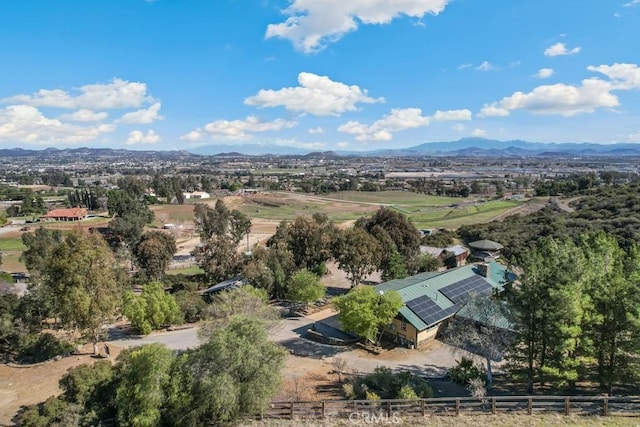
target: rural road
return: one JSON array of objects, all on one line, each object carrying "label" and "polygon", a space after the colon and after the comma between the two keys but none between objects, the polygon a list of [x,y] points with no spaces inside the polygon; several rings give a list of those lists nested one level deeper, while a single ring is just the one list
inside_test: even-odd
[{"label": "rural road", "polygon": [[[385,352],[379,355],[372,355],[363,350],[322,344],[303,338],[303,334],[312,326],[313,320],[302,318],[297,319],[284,319],[275,327],[270,330],[269,335],[272,340],[278,343],[290,352],[292,357],[299,361],[293,364],[298,366],[303,371],[311,368],[321,360],[329,363],[336,357],[340,357],[346,360],[349,366],[361,372],[372,372],[376,367],[383,366],[396,370],[410,371],[425,377],[442,377],[463,355],[477,360],[478,364],[484,362],[476,356],[438,341],[421,350],[412,350],[401,348],[396,348]],[[121,338],[114,336],[109,342],[115,345],[127,348],[145,344],[156,343],[163,344],[173,350],[184,350],[197,347],[200,343],[197,334],[197,328],[186,329],[155,333],[141,338]]]}]

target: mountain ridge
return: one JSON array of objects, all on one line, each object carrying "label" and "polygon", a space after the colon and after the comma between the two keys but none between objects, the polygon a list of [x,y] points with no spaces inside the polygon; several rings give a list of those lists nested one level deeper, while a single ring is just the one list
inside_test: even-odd
[{"label": "mountain ridge", "polygon": [[518,140],[509,140],[505,141],[474,137],[461,139],[456,141],[444,141],[428,142],[405,148],[395,148],[360,151],[335,150],[331,151],[305,150],[297,147],[281,146],[271,146],[263,144],[237,145],[219,145],[203,146],[188,150],[130,150],[123,148],[85,147],[60,149],[52,147],[41,149],[8,148],[0,149],[0,157],[18,157],[76,155],[83,156],[116,156],[120,155],[169,157],[174,156],[261,156],[266,155],[285,156],[320,157],[397,157],[422,155],[439,156],[494,157],[546,157],[555,155],[560,157],[573,156],[640,156],[640,143],[624,143],[602,144],[584,142],[570,143],[547,143]]}]

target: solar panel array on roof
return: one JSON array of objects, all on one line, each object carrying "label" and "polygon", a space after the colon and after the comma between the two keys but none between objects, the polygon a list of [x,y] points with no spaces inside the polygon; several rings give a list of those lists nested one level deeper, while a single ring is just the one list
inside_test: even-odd
[{"label": "solar panel array on roof", "polygon": [[437,323],[445,319],[456,312],[458,308],[455,305],[445,309],[440,308],[437,303],[427,296],[423,295],[406,303],[407,307],[413,311],[423,322],[429,326]]},{"label": "solar panel array on roof", "polygon": [[440,292],[444,294],[448,298],[455,303],[458,304],[464,303],[467,295],[471,293],[478,294],[485,294],[492,290],[493,288],[483,277],[476,275],[452,284],[440,289]]}]

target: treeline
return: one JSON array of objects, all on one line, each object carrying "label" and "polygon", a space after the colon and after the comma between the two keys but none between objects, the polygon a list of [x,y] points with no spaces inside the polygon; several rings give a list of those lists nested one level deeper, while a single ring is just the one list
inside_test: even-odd
[{"label": "treeline", "polygon": [[535,386],[574,389],[580,381],[595,382],[604,391],[612,395],[615,387],[621,388],[637,386],[640,375],[640,248],[635,244],[626,249],[621,248],[615,237],[599,232],[581,237],[577,243],[570,237],[540,238],[532,249],[524,252],[514,262],[519,275],[505,295],[507,313],[515,340],[506,355],[513,378],[526,383],[528,393],[532,393]]},{"label": "treeline", "polygon": [[623,186],[606,186],[595,189],[572,204],[573,212],[562,211],[551,201],[549,206],[535,213],[525,216],[516,215],[508,217],[502,221],[463,226],[458,229],[459,236],[468,241],[483,239],[489,239],[499,242],[505,246],[504,255],[508,257],[521,255],[526,251],[532,249],[539,238],[568,236],[577,242],[582,234],[587,233],[592,234],[603,231],[617,238],[623,248],[627,249],[640,240],[640,188],[637,184]]},{"label": "treeline", "polygon": [[200,235],[201,245],[192,252],[204,272],[208,283],[216,283],[240,274],[255,286],[266,290],[271,298],[281,299],[290,297],[291,278],[300,271],[309,271],[321,277],[326,271],[326,263],[331,259],[335,259],[340,269],[344,270],[354,286],[360,283],[372,272],[381,271],[383,280],[406,277],[417,272],[436,270],[441,265],[439,260],[419,252],[420,236],[418,231],[405,216],[394,210],[382,208],[372,216],[359,219],[353,228],[340,231],[326,215],[300,216],[293,220],[281,222],[273,236],[269,239],[265,248],[255,248],[249,257],[242,257],[238,250],[251,225],[250,220],[238,210],[229,210],[222,200],[218,200],[213,208],[207,205],[197,204],[194,210],[196,228]]},{"label": "treeline", "polygon": [[60,380],[62,395],[24,409],[16,418],[17,424],[23,426],[66,425],[93,426],[109,421],[120,426],[186,426],[219,425],[230,422],[244,415],[254,415],[265,409],[280,387],[285,354],[280,347],[268,341],[266,325],[259,319],[234,315],[224,318],[224,322],[213,329],[200,347],[177,354],[158,343],[123,350],[113,365],[110,361],[99,361],[92,365],[82,365],[72,368]]}]

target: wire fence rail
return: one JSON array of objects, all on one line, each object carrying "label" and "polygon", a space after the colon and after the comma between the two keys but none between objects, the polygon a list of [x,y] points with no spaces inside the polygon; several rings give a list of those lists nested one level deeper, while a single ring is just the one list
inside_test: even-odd
[{"label": "wire fence rail", "polygon": [[422,417],[441,416],[515,414],[530,415],[542,413],[553,413],[569,415],[615,416],[640,417],[640,396],[624,397],[592,396],[496,396],[483,398],[473,397],[410,399],[405,400],[395,399],[370,401],[366,400],[286,401],[272,402],[269,407],[259,415],[259,419],[264,420],[273,419],[294,420],[315,419],[333,419],[391,421],[411,417]]}]

